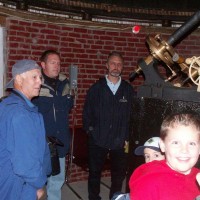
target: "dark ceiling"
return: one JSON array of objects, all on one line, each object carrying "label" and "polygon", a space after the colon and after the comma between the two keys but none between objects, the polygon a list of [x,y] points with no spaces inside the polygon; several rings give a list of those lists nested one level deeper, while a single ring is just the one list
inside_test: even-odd
[{"label": "dark ceiling", "polygon": [[98,17],[110,19],[125,20],[145,20],[158,21],[156,20],[164,21],[168,21],[169,24],[172,21],[184,22],[194,13],[200,9],[200,0],[183,0],[179,1],[175,0],[166,0],[168,1],[160,0],[98,0],[42,0],[5,0],[0,0],[5,5],[10,4],[15,5],[17,9],[28,10],[29,8],[33,8],[43,10],[47,9],[48,12],[56,12],[74,15],[78,15],[84,20],[90,20],[94,17]]},{"label": "dark ceiling", "polygon": [[115,5],[123,7],[143,8],[148,9],[160,9],[185,11],[191,11],[197,10],[200,4],[198,0],[183,0],[179,1],[175,0],[166,0],[168,1],[160,0],[124,0],[126,1],[118,0],[86,0],[83,2],[96,3],[101,3]]}]

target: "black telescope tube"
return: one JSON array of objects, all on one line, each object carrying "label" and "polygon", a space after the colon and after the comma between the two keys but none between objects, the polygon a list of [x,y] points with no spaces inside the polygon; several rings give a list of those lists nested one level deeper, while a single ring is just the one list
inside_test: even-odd
[{"label": "black telescope tube", "polygon": [[200,22],[200,11],[198,11],[193,15],[179,28],[170,36],[167,42],[169,45],[174,46],[178,41],[183,39],[183,37],[186,37],[191,32],[199,26]]},{"label": "black telescope tube", "polygon": [[129,81],[132,82],[139,74],[136,72],[132,72],[129,76]]}]

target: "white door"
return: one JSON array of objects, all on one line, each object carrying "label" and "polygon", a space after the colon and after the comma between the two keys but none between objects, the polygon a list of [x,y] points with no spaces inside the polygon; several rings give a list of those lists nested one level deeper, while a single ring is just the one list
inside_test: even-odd
[{"label": "white door", "polygon": [[5,88],[6,74],[5,66],[6,54],[6,45],[5,28],[1,27],[0,28],[0,97],[4,96],[5,94],[5,90],[4,92]]}]

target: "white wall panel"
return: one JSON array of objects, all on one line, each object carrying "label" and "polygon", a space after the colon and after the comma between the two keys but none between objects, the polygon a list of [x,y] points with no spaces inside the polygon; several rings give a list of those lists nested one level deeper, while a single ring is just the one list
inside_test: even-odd
[{"label": "white wall panel", "polygon": [[5,52],[5,28],[1,27],[0,28],[0,97],[4,96],[5,94],[5,90],[4,92],[5,86],[6,77],[5,62],[5,57],[6,59]]}]

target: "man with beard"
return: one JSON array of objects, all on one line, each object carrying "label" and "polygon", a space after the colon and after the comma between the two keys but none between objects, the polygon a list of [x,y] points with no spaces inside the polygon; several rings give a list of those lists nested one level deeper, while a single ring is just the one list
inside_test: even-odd
[{"label": "man with beard", "polygon": [[83,125],[85,130],[88,134],[89,170],[88,186],[89,200],[98,200],[102,199],[99,195],[100,191],[100,182],[102,169],[108,154],[109,154],[111,166],[111,187],[109,196],[110,200],[115,192],[120,192],[122,188],[122,184],[126,173],[126,158],[125,147],[127,146],[129,137],[129,121],[130,117],[132,100],[134,95],[134,91],[131,85],[125,81],[121,79],[121,74],[123,69],[124,61],[122,55],[116,51],[109,54],[106,65],[108,70],[108,74],[92,85],[87,94],[83,112]]}]

